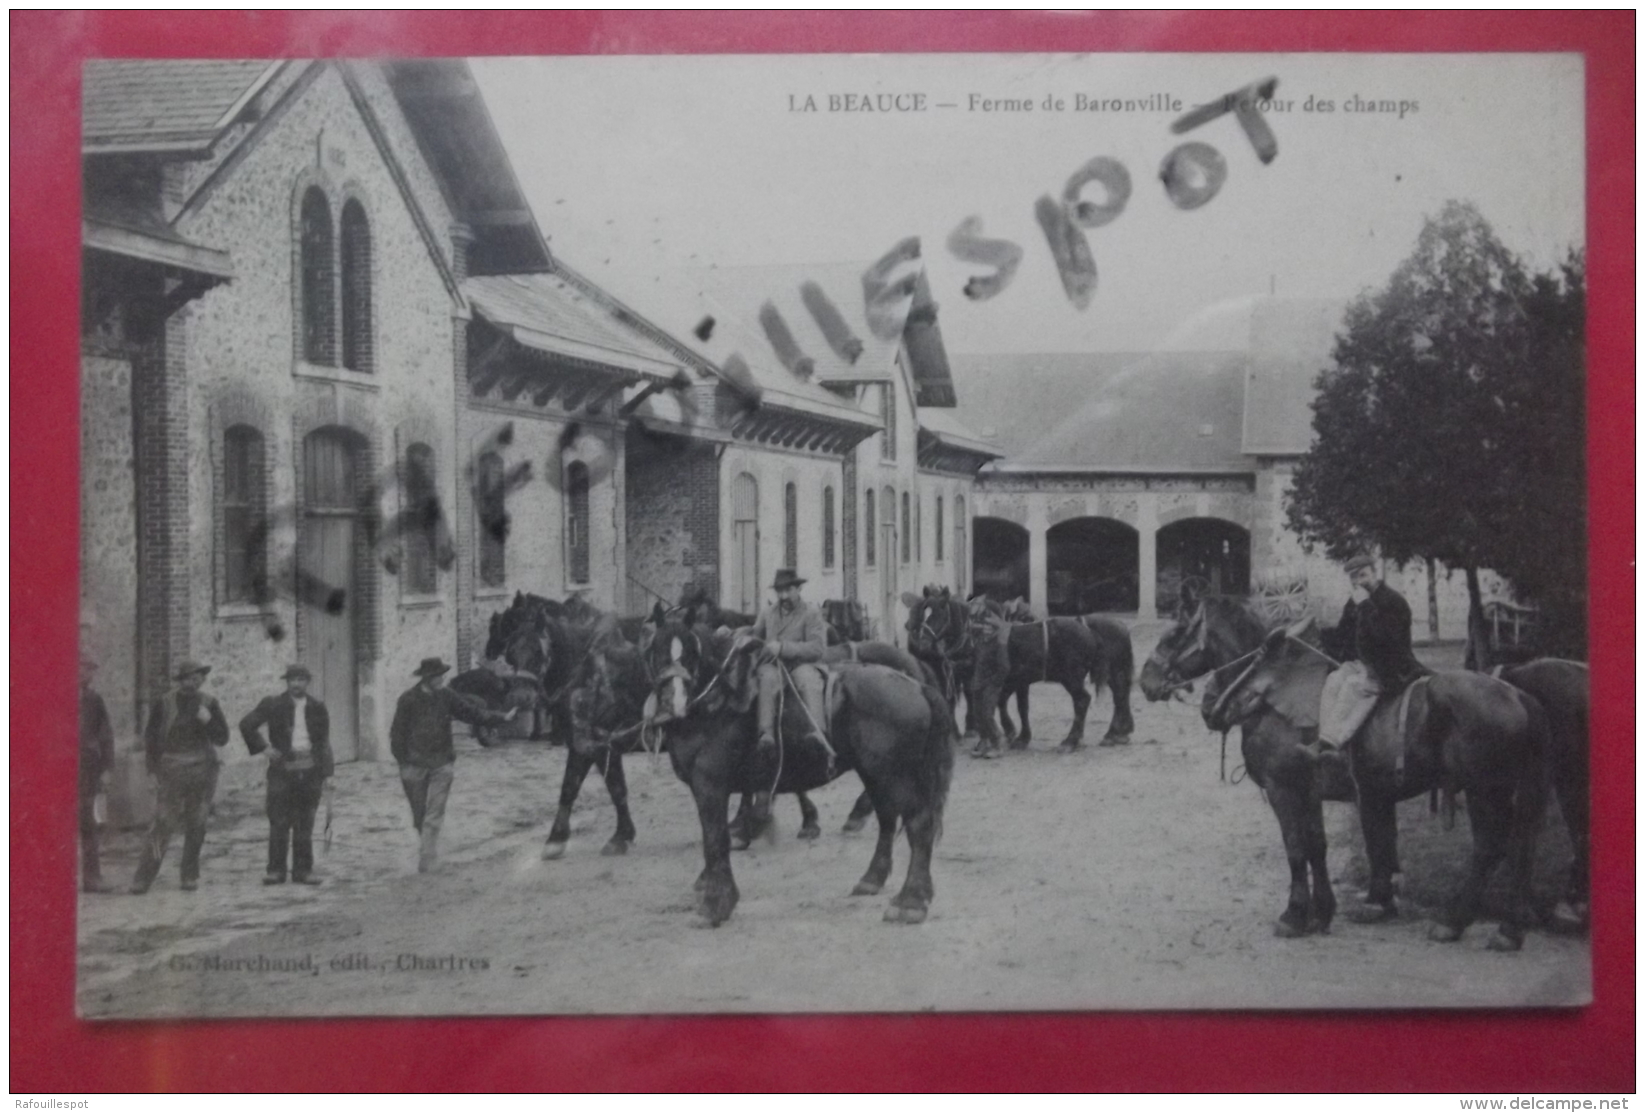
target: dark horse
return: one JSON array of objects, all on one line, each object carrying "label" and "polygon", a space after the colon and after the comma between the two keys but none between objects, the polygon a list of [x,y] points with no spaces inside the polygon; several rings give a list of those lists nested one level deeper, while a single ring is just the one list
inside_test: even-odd
[{"label": "dark horse", "polygon": [[878,894],[889,875],[898,819],[908,836],[912,856],[904,886],[886,911],[887,922],[917,923],[924,919],[933,893],[929,862],[940,827],[952,770],[953,720],[940,692],[891,669],[876,665],[840,664],[828,718],[833,754],[802,740],[807,728],[799,699],[783,700],[775,782],[762,782],[755,749],[755,639],[671,623],[659,629],[644,657],[654,682],[653,722],[660,724],[675,772],[692,790],[702,824],[705,867],[699,881],[699,913],[716,927],[731,916],[739,897],[730,866],[729,798],[732,793],[765,790],[787,792],[814,789],[855,768],[873,800],[881,831],[872,859],[853,895]]},{"label": "dark horse", "polygon": [[[927,586],[918,597],[911,592],[903,592],[902,601],[910,609],[906,627],[909,653],[933,671],[942,692],[956,713],[961,695],[969,693],[975,664],[976,644],[972,631],[969,609],[964,602],[953,597],[947,587],[935,588]],[[966,735],[976,731],[974,701],[967,698]]]},{"label": "dark horse", "polygon": [[[1383,701],[1347,748],[1347,761],[1355,786],[1371,875],[1369,899],[1386,919],[1395,915],[1392,879],[1396,866],[1396,803],[1436,788],[1466,793],[1474,844],[1467,877],[1429,936],[1436,941],[1455,942],[1475,919],[1486,882],[1502,858],[1507,857],[1514,886],[1505,917],[1487,944],[1493,950],[1518,950],[1523,942],[1520,914],[1528,905],[1536,836],[1546,807],[1548,722],[1540,703],[1511,685],[1479,673],[1452,670],[1417,679],[1402,698]],[[1305,624],[1272,633],[1248,660],[1236,660],[1216,671],[1201,704],[1206,725],[1215,731],[1249,723],[1248,732],[1295,731],[1317,726],[1321,690],[1335,662],[1301,636]]]},{"label": "dark horse", "polygon": [[[977,653],[971,694],[980,708],[999,707],[1003,719],[1005,694],[1016,691],[1022,720],[1020,733],[1005,739],[1013,750],[1026,748],[1031,738],[1025,695],[1030,684],[1049,680],[1062,685],[1073,701],[1074,719],[1059,749],[1068,753],[1080,747],[1091,697],[1084,687],[1087,675],[1098,687],[1109,680],[1110,666],[1095,632],[1080,618],[1056,618],[1013,624],[989,615],[977,636]],[[1132,725],[1127,698],[1116,699],[1116,714],[1100,745],[1108,746],[1127,743]],[[976,719],[981,735],[972,756],[991,757],[1000,750],[1001,738],[990,714],[982,713]],[[1129,688],[1129,661],[1124,666],[1126,693]]]}]

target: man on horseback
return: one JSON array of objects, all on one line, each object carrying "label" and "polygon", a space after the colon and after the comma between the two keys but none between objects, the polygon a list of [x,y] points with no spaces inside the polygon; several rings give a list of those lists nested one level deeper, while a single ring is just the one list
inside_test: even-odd
[{"label": "man on horseback", "polygon": [[1412,650],[1412,613],[1406,601],[1383,581],[1377,560],[1361,553],[1344,563],[1357,596],[1346,604],[1337,626],[1324,634],[1327,650],[1344,663],[1327,677],[1321,696],[1320,722],[1317,743],[1308,748],[1315,756],[1344,747],[1374,710],[1378,697],[1385,693],[1396,693],[1424,671]]},{"label": "man on horseback", "polygon": [[[758,688],[758,757],[763,780],[774,779],[773,761],[776,749],[776,708],[784,683],[785,666],[802,700],[807,718],[806,740],[826,744],[821,727],[826,718],[823,706],[824,678],[814,663],[822,658],[827,648],[827,625],[819,612],[802,601],[799,588],[806,582],[793,569],[778,569],[772,587],[777,595],[777,602],[763,610],[749,632],[764,643],[757,674]],[[754,802],[755,818],[762,822],[769,814],[770,792],[757,793]]]}]

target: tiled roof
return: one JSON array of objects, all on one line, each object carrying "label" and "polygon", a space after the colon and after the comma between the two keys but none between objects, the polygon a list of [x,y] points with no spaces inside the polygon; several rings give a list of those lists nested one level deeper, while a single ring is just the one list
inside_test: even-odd
[{"label": "tiled roof", "polygon": [[633,370],[656,377],[669,378],[683,367],[673,354],[613,320],[608,310],[555,274],[472,277],[464,282],[464,292],[475,309],[486,319],[512,333],[517,341],[535,348]]},{"label": "tiled roof", "polygon": [[1113,353],[980,355],[952,356],[961,419],[998,443],[1008,455],[998,466],[1121,472],[1249,472],[1252,463],[1241,452],[1242,405],[1246,358],[1242,352],[1164,352],[1151,354]]},{"label": "tiled roof", "polygon": [[82,142],[84,151],[204,150],[281,63],[264,60],[92,60],[84,63]]},{"label": "tiled roof", "polygon": [[1331,365],[1335,334],[1342,322],[1345,304],[1335,299],[1261,299],[1253,309],[1250,328],[1250,359],[1245,396],[1243,451],[1253,455],[1300,455],[1306,453],[1313,439],[1311,403],[1318,374]]}]

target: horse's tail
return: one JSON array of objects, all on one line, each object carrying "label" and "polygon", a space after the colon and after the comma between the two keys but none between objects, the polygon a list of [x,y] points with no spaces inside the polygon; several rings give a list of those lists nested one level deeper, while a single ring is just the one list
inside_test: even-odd
[{"label": "horse's tail", "polygon": [[934,841],[941,839],[943,825],[943,817],[953,771],[956,728],[952,710],[939,687],[923,684],[921,690],[928,705],[930,718],[919,762],[919,782],[923,796],[932,813],[934,828]]}]

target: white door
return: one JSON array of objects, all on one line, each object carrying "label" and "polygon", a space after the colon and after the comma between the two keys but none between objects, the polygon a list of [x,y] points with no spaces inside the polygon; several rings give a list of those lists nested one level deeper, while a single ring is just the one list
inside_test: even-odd
[{"label": "white door", "polygon": [[758,487],[754,477],[742,472],[733,481],[732,504],[732,551],[727,566],[726,599],[722,601],[722,606],[749,614],[758,614],[760,595],[758,548],[759,540],[758,517]]}]

